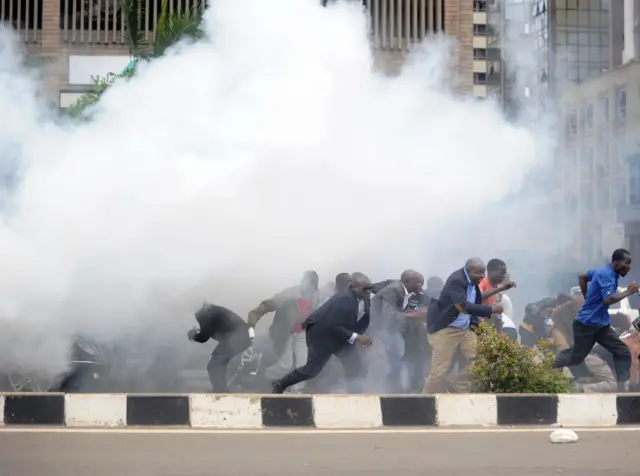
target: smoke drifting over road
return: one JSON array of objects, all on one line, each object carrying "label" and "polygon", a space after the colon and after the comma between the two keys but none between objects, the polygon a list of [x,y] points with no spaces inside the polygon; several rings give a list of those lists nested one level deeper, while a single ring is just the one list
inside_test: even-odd
[{"label": "smoke drifting over road", "polygon": [[[63,368],[70,335],[79,331],[105,339],[117,339],[124,333],[148,332],[142,344],[152,347],[164,341],[188,346],[184,332],[193,322],[191,315],[203,298],[243,313],[273,292],[297,282],[304,269],[317,269],[325,283],[338,272],[360,269],[380,278],[396,277],[404,267],[430,266],[420,260],[442,224],[452,219],[461,224],[518,186],[524,174],[538,158],[533,135],[504,121],[491,104],[456,97],[447,90],[450,45],[441,40],[423,45],[399,77],[387,78],[373,71],[365,14],[358,4],[338,4],[324,9],[314,0],[216,0],[205,14],[206,39],[196,44],[179,44],[165,57],[141,67],[137,77],[107,90],[92,121],[79,125],[58,125],[37,107],[35,82],[24,74],[11,37],[5,30],[0,38],[0,155],[19,164],[19,183],[7,200],[0,232],[0,311],[11,327],[2,337],[0,359],[19,358],[57,369]],[[445,258],[451,270],[463,263],[467,256]]]}]

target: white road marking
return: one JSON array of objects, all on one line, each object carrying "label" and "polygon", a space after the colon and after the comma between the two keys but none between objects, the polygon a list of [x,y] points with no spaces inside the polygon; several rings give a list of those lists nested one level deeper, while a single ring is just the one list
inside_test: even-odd
[{"label": "white road marking", "polygon": [[[218,434],[222,435],[241,434],[265,435],[282,434],[290,435],[295,434],[316,435],[339,434],[448,434],[471,433],[537,433],[544,432],[548,433],[561,427],[507,428],[481,428],[459,429],[423,429],[403,428],[393,429],[389,428],[373,429],[298,429],[294,428],[286,429],[205,429],[183,428],[30,428],[18,427],[12,428],[0,427],[0,433],[59,433],[144,434]],[[572,430],[579,432],[640,432],[640,427],[605,427],[599,428],[591,427],[585,428],[573,427]]]}]

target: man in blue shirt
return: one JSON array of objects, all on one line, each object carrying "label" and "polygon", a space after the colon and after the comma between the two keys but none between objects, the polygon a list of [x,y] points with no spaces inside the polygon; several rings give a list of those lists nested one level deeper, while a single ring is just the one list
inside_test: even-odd
[{"label": "man in blue shirt", "polygon": [[573,346],[559,353],[554,364],[554,368],[570,367],[581,364],[597,343],[610,352],[613,356],[619,391],[625,390],[629,375],[631,363],[631,355],[629,349],[620,339],[611,325],[611,320],[608,310],[609,306],[618,302],[638,292],[639,286],[633,281],[624,292],[618,293],[618,279],[627,275],[631,268],[631,255],[626,249],[616,249],[613,254],[611,263],[597,270],[591,270],[579,276],[579,285],[585,300],[573,324]]}]

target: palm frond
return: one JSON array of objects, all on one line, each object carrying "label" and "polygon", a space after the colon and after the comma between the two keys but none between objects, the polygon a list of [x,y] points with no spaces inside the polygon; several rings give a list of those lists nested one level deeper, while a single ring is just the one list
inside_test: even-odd
[{"label": "palm frond", "polygon": [[162,0],[161,13],[156,28],[153,46],[153,57],[162,56],[168,48],[179,41],[182,37],[188,37],[196,40],[202,38],[203,32],[200,27],[205,5],[203,0],[198,0],[192,7],[185,11],[169,13],[167,0]]},{"label": "palm frond", "polygon": [[146,0],[120,0],[120,5],[122,10],[127,38],[129,45],[131,55],[135,58],[144,56],[149,46],[145,38],[146,4]]}]

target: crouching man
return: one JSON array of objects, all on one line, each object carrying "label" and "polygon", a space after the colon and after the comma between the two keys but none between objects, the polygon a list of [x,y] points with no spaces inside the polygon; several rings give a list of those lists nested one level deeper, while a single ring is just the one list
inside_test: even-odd
[{"label": "crouching man", "polygon": [[223,307],[207,303],[194,315],[200,328],[193,328],[187,332],[189,340],[200,343],[206,343],[210,338],[219,342],[212,353],[207,369],[214,393],[229,393],[226,377],[227,366],[234,357],[248,349],[252,343],[249,333],[249,326],[240,316]]}]

